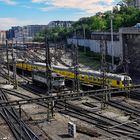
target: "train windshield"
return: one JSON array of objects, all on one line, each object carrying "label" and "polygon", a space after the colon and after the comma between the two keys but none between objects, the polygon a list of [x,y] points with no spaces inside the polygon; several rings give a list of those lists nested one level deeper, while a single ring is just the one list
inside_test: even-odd
[{"label": "train windshield", "polygon": [[125,85],[131,85],[132,84],[132,80],[124,80],[123,83]]},{"label": "train windshield", "polygon": [[60,81],[64,80],[64,77],[55,77],[54,80]]}]

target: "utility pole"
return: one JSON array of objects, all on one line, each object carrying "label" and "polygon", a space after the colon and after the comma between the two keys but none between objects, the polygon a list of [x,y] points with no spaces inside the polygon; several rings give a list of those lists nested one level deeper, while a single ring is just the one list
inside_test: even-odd
[{"label": "utility pole", "polygon": [[[108,84],[110,83],[107,83],[107,77],[106,72],[107,68],[106,59],[106,46],[107,48],[106,44],[105,40],[106,42],[104,35],[101,37],[100,47],[101,49],[101,68],[102,78],[101,76],[102,83],[102,87],[103,89],[108,88]],[[106,103],[108,100],[108,94],[105,93],[103,99],[103,103],[101,105],[102,108],[108,107],[106,105]]]},{"label": "utility pole", "polygon": [[[47,90],[47,95],[52,95],[51,90],[52,92],[52,85],[51,81],[52,83],[52,78],[51,65],[50,54],[50,50],[47,35],[46,37],[46,42],[45,40],[46,44],[46,76]],[[54,101],[50,101],[49,103],[48,101],[47,115],[47,120],[50,121],[50,120],[53,116],[53,114],[54,110],[53,112]]]},{"label": "utility pole", "polygon": [[22,109],[20,104],[19,106],[19,115],[20,127],[20,140],[22,140],[22,118],[21,120],[22,116]]},{"label": "utility pole", "polygon": [[[57,56],[57,45],[56,40],[54,35],[54,55]],[[54,64],[57,65],[57,61],[55,57],[54,58]]]},{"label": "utility pole", "polygon": [[48,40],[46,35],[46,73],[47,87],[47,94],[50,94],[50,92],[52,88],[51,79],[52,81],[52,77],[51,74],[52,76],[51,69],[51,65],[50,54],[50,50]]},{"label": "utility pole", "polygon": [[[17,85],[16,72],[16,53],[14,51],[13,46],[13,42],[12,45],[12,52],[13,66],[13,74],[14,84],[14,88],[17,89]],[[16,43],[16,48],[17,46],[17,41]]]},{"label": "utility pole", "polygon": [[8,76],[8,81],[10,84],[10,73],[9,60],[9,47],[8,40],[6,40],[6,52],[7,64]]},{"label": "utility pole", "polygon": [[[25,48],[23,47],[24,46],[25,38],[24,40],[24,36],[23,27],[22,30],[22,34],[23,40],[22,39],[21,41],[21,45],[22,47]],[[25,62],[26,55],[25,54],[25,49],[24,49],[23,49],[23,56],[25,58],[23,58]],[[23,68],[22,71],[22,76],[26,75],[25,74]],[[22,64],[23,66],[23,61]],[[22,44],[24,45],[22,46]],[[23,41],[23,43],[22,42]]]},{"label": "utility pole", "polygon": [[78,44],[77,35],[75,31],[76,41],[76,45],[72,46],[74,47],[73,50],[74,48],[73,52],[74,52],[73,58],[74,64],[73,62],[74,66],[74,91],[78,92],[79,90],[79,77],[78,79],[79,70],[78,57]]},{"label": "utility pole", "polygon": [[[85,30],[85,26],[83,25],[82,24],[83,30],[84,42],[85,42],[86,37]],[[84,53],[86,53],[86,47],[84,45]]]},{"label": "utility pole", "polygon": [[113,40],[114,42],[113,31],[113,13],[111,13],[110,20],[111,20],[110,25],[111,23],[111,44],[112,58],[112,69],[113,71],[114,63],[114,50],[113,46],[114,48]]},{"label": "utility pole", "polygon": [[102,88],[105,88],[106,84],[106,50],[105,52],[106,48],[105,50],[106,45],[105,47],[105,41],[103,36],[102,35],[100,44],[101,52],[101,65],[102,79]]}]

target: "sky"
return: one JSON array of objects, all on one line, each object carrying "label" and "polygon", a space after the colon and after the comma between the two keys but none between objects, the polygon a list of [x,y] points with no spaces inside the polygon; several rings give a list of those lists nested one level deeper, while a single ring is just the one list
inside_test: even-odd
[{"label": "sky", "polygon": [[6,30],[11,28],[11,26],[19,26],[39,24],[47,25],[50,21],[59,20],[71,21],[75,21],[82,17],[88,17],[93,15],[97,13],[98,12],[103,12],[109,10],[111,10],[113,6],[117,4],[117,3],[122,0],[74,0],[0,0],[0,30]]}]

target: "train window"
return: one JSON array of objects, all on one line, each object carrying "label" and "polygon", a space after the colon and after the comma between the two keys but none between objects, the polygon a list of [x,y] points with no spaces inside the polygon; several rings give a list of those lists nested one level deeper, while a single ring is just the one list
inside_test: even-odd
[{"label": "train window", "polygon": [[66,73],[65,71],[65,75],[68,76],[71,74],[67,72]]},{"label": "train window", "polygon": [[125,86],[126,85],[130,84],[130,81],[129,80],[125,80],[122,82]]},{"label": "train window", "polygon": [[54,80],[64,80],[64,77],[54,77]]},{"label": "train window", "polygon": [[81,78],[84,79],[84,75],[81,75]]},{"label": "train window", "polygon": [[63,71],[61,71],[60,74],[63,74]]},{"label": "train window", "polygon": [[35,74],[41,77],[45,77],[45,72],[37,71],[36,70]]},{"label": "train window", "polygon": [[92,81],[93,79],[93,77],[91,76],[89,76],[89,80]]},{"label": "train window", "polygon": [[111,81],[108,79],[106,80],[109,85]]},{"label": "train window", "polygon": [[117,85],[120,85],[120,81],[117,81]]}]

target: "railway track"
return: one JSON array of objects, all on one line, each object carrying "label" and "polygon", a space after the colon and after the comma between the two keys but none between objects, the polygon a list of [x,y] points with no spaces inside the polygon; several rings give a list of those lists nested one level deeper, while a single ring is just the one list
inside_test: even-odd
[{"label": "railway track", "polygon": [[[140,131],[140,128],[139,128],[136,126],[125,124],[121,125],[121,122],[117,121],[113,119],[108,118],[97,113],[96,113],[92,110],[83,109],[83,108],[73,105],[69,103],[59,103],[61,102],[57,103],[56,108],[60,110],[61,113],[66,114],[70,116],[74,117],[90,124],[94,125],[103,131],[104,131],[113,137],[123,137],[125,135],[129,135],[127,136],[136,139],[140,139],[140,136],[138,135],[137,135]],[[23,99],[23,98],[32,98],[26,95],[13,93],[9,90],[5,90],[15,96],[17,96]],[[113,126],[116,126],[114,130],[109,128],[115,127]],[[65,111],[64,109],[65,107],[66,109]],[[42,105],[41,103],[40,105]],[[91,104],[90,106],[92,106]],[[62,108],[63,110],[61,110]],[[134,133],[135,135],[133,135]],[[46,106],[47,108],[47,105]]]},{"label": "railway track", "polygon": [[[111,100],[105,103],[106,104],[112,106],[118,109],[123,110],[123,112],[127,112],[126,113],[131,115],[132,113],[132,116],[131,117],[135,119],[139,117],[140,117],[140,110],[137,109],[132,106],[128,105],[124,103],[122,102],[124,101],[117,101],[113,100],[112,102]],[[93,96],[95,97],[91,97],[99,101],[103,101],[101,98],[96,96],[97,97]]]},{"label": "railway track", "polygon": [[8,74],[5,72],[3,68],[1,68],[0,75],[4,78],[8,80],[13,81],[13,77],[10,76],[10,80],[8,77]]},{"label": "railway track", "polygon": [[[13,91],[5,89],[3,89],[6,93],[11,95],[16,96],[23,99],[31,98],[31,97],[17,92],[15,94]],[[56,107],[59,111],[60,110],[63,109],[63,105],[60,106],[62,107],[59,107],[61,103],[60,104],[58,103]],[[37,95],[40,96],[42,95]],[[40,105],[42,105],[41,103]],[[46,106],[47,106],[47,105],[46,104]],[[93,124],[93,123],[92,122],[92,124]],[[114,135],[113,134],[113,136],[114,136]]]},{"label": "railway track", "polygon": [[[0,111],[0,113],[1,115],[8,125],[13,134],[16,139],[17,140],[21,139],[24,140],[39,140],[38,136],[36,136],[36,135],[24,122],[21,118],[19,114],[17,113],[13,107],[8,107],[10,108],[2,108]],[[8,100],[3,90],[0,90],[0,98],[1,102],[4,101],[8,101]]]},{"label": "railway track", "polygon": [[47,96],[46,90],[44,89],[38,88],[32,85],[26,84],[21,84],[20,87],[36,95],[39,95],[39,93],[41,97],[44,93],[44,96],[46,94]]},{"label": "railway track", "polygon": [[[30,99],[34,97],[32,97],[27,95],[14,91],[6,89],[2,89],[8,96],[8,94],[14,96],[15,96],[22,99]],[[44,107],[48,107],[48,105],[44,103],[36,103],[39,105]],[[42,95],[36,94],[37,97],[42,97]]]},{"label": "railway track", "polygon": [[[93,112],[92,112],[89,110],[85,110],[81,108],[76,107],[78,106],[74,106],[71,104],[67,104],[67,110],[65,111],[61,111],[61,113],[67,114],[73,117],[77,118],[90,124],[92,124],[112,135],[114,137],[124,137],[122,136],[127,135],[129,137],[136,139],[140,139],[140,135],[137,134],[140,132],[140,128],[137,127],[130,124],[131,125],[125,124],[121,125],[121,123],[115,120],[112,120],[110,119]],[[136,118],[140,116],[140,111],[137,110],[113,101],[111,101],[106,104],[113,106],[126,112],[132,113],[135,115],[135,119]],[[42,91],[39,90],[34,88],[34,87],[27,85],[25,86],[24,84],[24,88],[29,91],[39,96],[39,94],[42,94]],[[57,105],[56,107],[60,109],[65,108],[66,105],[64,105],[61,103],[57,103]],[[20,95],[20,98],[25,99],[25,98],[27,99],[32,98],[28,96],[24,97]],[[115,128],[115,130],[111,130],[108,128],[112,128],[114,127]],[[47,104],[46,106],[43,107],[47,107]],[[39,104],[42,105],[44,104]],[[115,127],[113,126],[117,126]]]},{"label": "railway track", "polygon": [[[10,73],[11,73],[8,77],[8,73],[5,71],[8,71],[4,68],[1,68],[0,75],[7,80],[10,80],[11,83],[14,83],[13,74],[11,70]],[[20,74],[17,75],[18,81],[19,79],[19,78],[24,81],[24,82],[19,82],[19,85],[23,83],[26,81],[26,82],[31,83],[32,81],[33,80],[29,77],[26,77]]]},{"label": "railway track", "polygon": [[30,77],[26,77],[22,75],[18,74],[17,76],[27,82],[30,83],[32,82],[32,78]]},{"label": "railway track", "polygon": [[[62,106],[66,107],[66,111],[62,111],[60,112],[68,115],[79,119],[90,124],[92,124],[96,126],[96,127],[105,131],[115,136],[120,137],[124,136],[125,135],[129,135],[127,136],[135,139],[140,139],[140,136],[136,136],[138,135],[140,131],[140,127],[134,126],[130,124],[122,124],[121,126],[121,122],[117,121],[118,120],[111,119],[107,117],[101,115],[93,111],[81,108],[82,107],[78,107],[69,103],[66,104],[68,105],[65,105],[61,103],[61,106],[64,105]],[[135,132],[135,136],[130,134],[134,134]],[[58,104],[59,106],[60,104],[60,103]],[[114,130],[112,129],[115,128]],[[117,127],[114,127],[115,126]]]},{"label": "railway track", "polygon": [[130,98],[134,99],[139,101],[140,99],[140,91],[131,91]]}]

